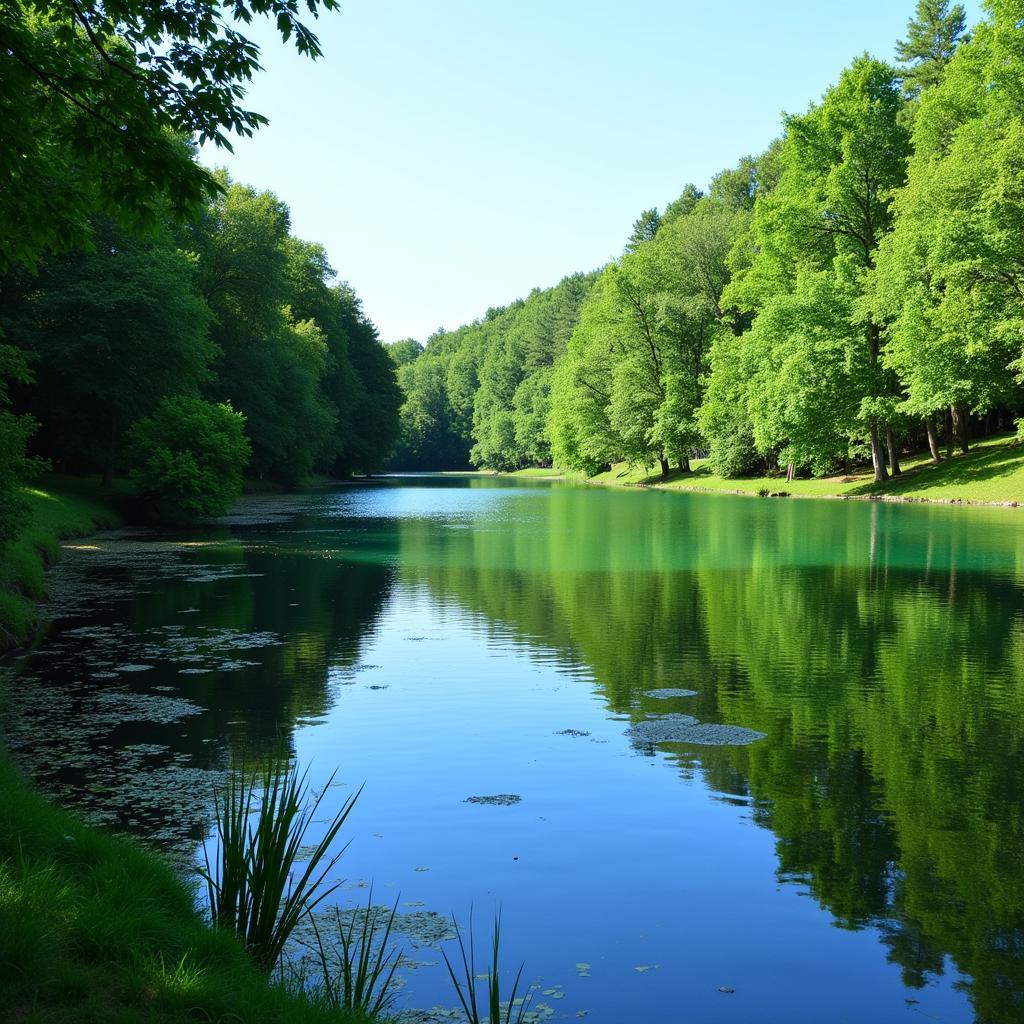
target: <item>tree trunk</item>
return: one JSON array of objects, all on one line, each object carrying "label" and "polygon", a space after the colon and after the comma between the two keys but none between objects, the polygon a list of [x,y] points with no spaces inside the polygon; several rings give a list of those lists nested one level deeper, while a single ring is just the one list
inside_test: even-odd
[{"label": "tree trunk", "polygon": [[792,482],[795,478],[795,465],[792,461],[787,465],[786,478],[787,482]]},{"label": "tree trunk", "polygon": [[679,471],[682,473],[687,474],[691,472],[690,461],[688,455],[679,460]]},{"label": "tree trunk", "polygon": [[969,450],[967,419],[965,411],[962,405],[952,405],[950,409],[953,428],[953,432],[962,452],[966,454]]},{"label": "tree trunk", "polygon": [[667,479],[670,471],[670,465],[668,460],[662,455],[659,459],[661,470],[662,479]]},{"label": "tree trunk", "polygon": [[927,434],[928,444],[932,460],[935,464],[939,464],[941,460],[939,449],[939,441],[934,421],[931,415],[925,416],[925,425]]},{"label": "tree trunk", "polygon": [[886,423],[886,444],[888,449],[889,463],[890,469],[892,476],[902,475],[898,457],[899,453],[891,423]]},{"label": "tree trunk", "polygon": [[870,427],[870,438],[873,468],[874,472],[874,482],[879,483],[885,482],[888,478],[884,452],[879,433],[877,421],[872,420]]}]

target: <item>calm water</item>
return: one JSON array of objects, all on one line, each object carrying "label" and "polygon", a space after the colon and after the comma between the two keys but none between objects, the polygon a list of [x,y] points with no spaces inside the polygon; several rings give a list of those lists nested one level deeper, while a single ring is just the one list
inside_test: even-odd
[{"label": "calm water", "polygon": [[[211,788],[224,770],[285,740],[319,783],[340,768],[332,804],[365,780],[343,862],[342,904],[373,899],[416,914],[434,911],[467,922],[471,903],[481,932],[500,903],[508,962],[523,960],[543,1016],[605,1024],[677,1022],[1018,1022],[1024,1018],[1024,524],[1021,512],[643,493],[491,479],[409,478],[285,499],[251,499],[233,524],[177,537],[103,536],[72,548],[54,576],[56,623],[47,640],[21,663],[9,715],[15,753],[45,788],[100,820],[141,833],[187,859],[209,830]],[[767,737],[744,746],[650,745],[627,730],[666,712],[757,730]],[[399,1000],[402,1006],[454,1005],[436,948],[420,945]],[[511,807],[465,803],[469,795],[520,795]],[[693,689],[695,697],[649,697],[661,688]]]}]

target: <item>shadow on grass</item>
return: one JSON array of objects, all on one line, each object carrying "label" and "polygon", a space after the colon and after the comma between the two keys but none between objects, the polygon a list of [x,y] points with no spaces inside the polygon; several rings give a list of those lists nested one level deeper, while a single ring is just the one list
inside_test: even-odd
[{"label": "shadow on grass", "polygon": [[983,482],[1024,473],[1024,446],[1015,446],[1009,443],[983,448],[964,454],[958,454],[938,465],[926,462],[915,468],[906,471],[897,479],[879,486],[872,481],[849,490],[849,494],[858,496],[879,495],[907,495],[939,488],[964,488],[975,487]]}]

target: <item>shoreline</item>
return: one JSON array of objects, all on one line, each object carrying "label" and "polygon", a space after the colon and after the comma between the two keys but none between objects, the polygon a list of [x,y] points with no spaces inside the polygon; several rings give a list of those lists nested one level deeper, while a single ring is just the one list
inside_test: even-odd
[{"label": "shoreline", "polygon": [[[0,972],[0,1005],[20,1019],[48,1022],[121,1020],[128,1024],[173,1024],[199,1016],[209,1020],[243,1019],[253,1024],[372,1024],[380,1018],[333,1010],[291,986],[260,973],[237,937],[209,926],[197,909],[195,889],[160,852],[127,835],[87,823],[74,812],[40,793],[11,757],[0,718],[0,888],[8,897],[0,902],[0,950],[10,971]],[[87,537],[121,522],[117,491],[98,492],[84,481],[51,478],[28,490],[30,515],[0,564],[5,615],[0,621],[0,654],[0,710],[15,679],[15,661],[38,640],[46,625],[37,608],[46,595],[44,570],[60,558],[62,541]]]},{"label": "shoreline", "polygon": [[1024,497],[1019,501],[989,501],[965,498],[935,498],[882,494],[803,494],[782,491],[761,495],[750,490],[703,487],[695,485],[637,482],[618,483],[593,479],[581,479],[563,475],[546,477],[535,477],[535,479],[574,480],[595,486],[645,490],[657,490],[672,493],[688,493],[774,499],[791,498],[803,500],[854,501],[877,502],[899,504],[926,504],[944,506],[965,506],[991,508],[1015,508],[1024,507]]},{"label": "shoreline", "polygon": [[799,478],[789,482],[783,477],[747,477],[731,479],[710,475],[705,461],[696,459],[690,475],[673,469],[667,481],[652,469],[617,463],[611,469],[587,478],[581,472],[536,468],[504,472],[481,470],[478,475],[511,477],[528,480],[564,481],[611,488],[751,497],[870,501],[899,504],[1012,509],[1024,506],[1024,446],[1012,435],[999,435],[977,441],[969,453],[958,453],[935,465],[926,454],[918,453],[905,457],[903,472],[881,485],[875,485],[868,470],[845,477]]}]

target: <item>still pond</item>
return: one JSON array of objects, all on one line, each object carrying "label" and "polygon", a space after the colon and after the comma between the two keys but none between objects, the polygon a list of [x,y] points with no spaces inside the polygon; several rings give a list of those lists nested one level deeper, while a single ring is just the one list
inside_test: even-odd
[{"label": "still pond", "polygon": [[18,664],[5,717],[14,756],[42,789],[97,821],[159,845],[187,871],[210,831],[213,793],[227,772],[285,743],[320,786],[339,769],[326,801],[332,807],[366,783],[345,833],[351,844],[339,864],[342,906],[399,901],[400,939],[410,956],[397,1007],[454,1007],[440,952],[450,915],[485,936],[500,905],[505,963],[525,962],[537,1020],[701,1024],[928,1021],[1016,1023],[1024,1019],[1024,512],[618,491],[552,482],[449,476],[392,478],[289,497],[250,497],[222,524],[171,535],[121,530],[72,543],[51,575],[53,628]]}]

